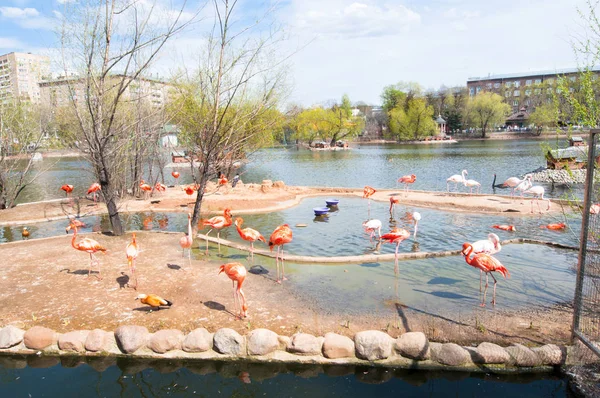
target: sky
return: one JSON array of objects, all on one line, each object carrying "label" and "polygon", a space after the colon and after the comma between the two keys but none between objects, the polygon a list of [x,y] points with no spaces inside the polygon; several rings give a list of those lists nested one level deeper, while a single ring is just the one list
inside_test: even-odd
[{"label": "sky", "polygon": [[[375,105],[382,103],[380,97],[385,86],[403,81],[415,81],[428,90],[444,86],[465,85],[468,77],[578,67],[578,62],[571,43],[583,33],[583,23],[577,9],[586,13],[586,0],[282,0],[275,5],[270,21],[283,28],[289,39],[279,44],[281,54],[288,55],[290,89],[287,101],[306,106],[337,101],[346,93],[354,103],[360,101]],[[78,0],[0,0],[0,55],[14,51],[52,54],[59,46],[56,34],[57,16],[65,10],[65,3],[72,3]],[[208,26],[211,19],[209,9],[205,8],[200,15],[204,21],[185,31],[167,48],[155,68],[163,78],[183,63],[190,62],[193,49],[199,47],[203,40],[198,29]],[[240,0],[238,26],[252,20],[268,6],[273,6],[274,0]],[[201,3],[197,0],[188,0],[190,12]],[[156,0],[162,5],[183,0]]]}]

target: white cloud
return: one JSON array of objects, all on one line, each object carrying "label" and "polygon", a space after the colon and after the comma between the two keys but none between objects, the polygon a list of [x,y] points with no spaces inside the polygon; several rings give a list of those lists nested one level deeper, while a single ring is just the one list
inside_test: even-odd
[{"label": "white cloud", "polygon": [[293,18],[288,21],[299,30],[309,32],[314,34],[345,38],[370,37],[387,36],[406,31],[421,22],[420,14],[400,4],[389,4],[385,3],[379,4],[373,1],[363,0],[361,2],[344,0],[329,1],[310,0],[306,1],[296,1],[293,5],[294,10]]},{"label": "white cloud", "polygon": [[23,43],[18,40],[19,39],[4,37],[0,37],[0,48],[3,49],[15,49],[24,47]]},{"label": "white cloud", "polygon": [[21,19],[33,17],[37,17],[40,13],[34,8],[23,8],[23,9],[16,7],[0,7],[0,13],[3,17],[11,19]]}]

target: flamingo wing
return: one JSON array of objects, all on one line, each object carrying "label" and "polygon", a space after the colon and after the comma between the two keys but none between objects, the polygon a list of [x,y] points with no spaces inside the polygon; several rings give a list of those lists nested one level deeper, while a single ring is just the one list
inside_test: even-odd
[{"label": "flamingo wing", "polygon": [[472,259],[472,265],[480,269],[485,272],[498,272],[503,275],[504,278],[510,278],[510,273],[499,260],[492,256],[484,253],[480,253],[475,255]]}]

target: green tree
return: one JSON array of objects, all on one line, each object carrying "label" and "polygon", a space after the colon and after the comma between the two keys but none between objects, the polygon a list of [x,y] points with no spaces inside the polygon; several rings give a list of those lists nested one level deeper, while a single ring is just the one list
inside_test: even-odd
[{"label": "green tree", "polygon": [[401,105],[403,106],[405,102],[407,94],[403,91],[400,83],[393,85],[385,86],[381,95],[382,107],[385,113],[388,113],[392,110]]},{"label": "green tree", "polygon": [[402,106],[397,107],[390,112],[390,122],[389,135],[398,140],[416,140],[422,137],[433,135],[435,134],[437,126],[433,118],[434,114],[434,110],[432,106],[427,104],[426,98],[415,98],[409,102],[408,109],[405,111]]},{"label": "green tree", "polygon": [[529,122],[535,125],[537,133],[541,133],[542,129],[546,127],[552,128],[558,126],[558,108],[556,104],[552,102],[552,103],[543,104],[536,107],[534,111],[530,114]]},{"label": "green tree", "polygon": [[504,102],[503,98],[497,94],[489,92],[482,92],[471,98],[468,103],[467,108],[470,119],[473,124],[474,125],[481,129],[482,137],[486,139],[486,134],[488,129],[500,124],[504,123],[511,110],[510,106]]}]

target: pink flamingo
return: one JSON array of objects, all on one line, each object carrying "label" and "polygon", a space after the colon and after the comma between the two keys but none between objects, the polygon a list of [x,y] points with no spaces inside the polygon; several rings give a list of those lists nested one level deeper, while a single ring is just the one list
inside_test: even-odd
[{"label": "pink flamingo", "polygon": [[465,257],[466,262],[470,265],[481,270],[481,271],[486,273],[486,283],[482,301],[480,306],[485,307],[485,299],[488,287],[488,275],[491,275],[494,281],[492,305],[495,305],[496,287],[497,281],[491,272],[498,272],[506,278],[510,278],[510,273],[497,259],[490,255],[483,253],[476,254],[472,257],[469,256],[473,253],[473,246],[468,243],[464,243],[462,253]]},{"label": "pink flamingo", "polygon": [[381,231],[382,223],[380,220],[376,219],[375,219],[364,221],[362,225],[366,234],[367,232],[370,236],[370,241],[371,243],[375,235],[376,230],[379,238],[381,238]]},{"label": "pink flamingo", "polygon": [[[228,263],[220,266],[219,274],[223,271],[232,281],[233,289],[234,303],[236,310],[240,309],[239,315],[240,319],[247,317],[247,311],[248,307],[246,303],[245,296],[241,288],[247,274],[246,268],[242,264],[237,262],[232,263]],[[237,281],[237,289],[235,284]]]},{"label": "pink flamingo", "polygon": [[[268,243],[271,251],[272,251],[274,246],[277,246],[276,260],[277,274],[277,283],[281,283],[282,280],[287,280],[284,273],[284,261],[283,254],[284,256],[283,246],[288,243],[292,241],[293,235],[292,231],[288,224],[284,224],[277,227],[271,235]],[[282,272],[281,273],[282,277],[280,280],[279,271],[279,265],[278,258],[281,263]]]},{"label": "pink flamingo", "polygon": [[[546,198],[544,198],[545,189],[541,186],[533,186],[523,192],[524,194],[528,194],[533,195],[533,196],[536,201],[540,215],[542,212],[539,203],[539,199],[544,200],[548,202],[548,205],[546,211],[550,211],[551,205],[550,199]],[[533,213],[533,199],[531,202],[531,213]]]},{"label": "pink flamingo", "polygon": [[398,273],[398,252],[399,244],[404,240],[410,237],[411,234],[405,229],[394,228],[388,233],[381,236],[381,240],[385,243],[396,243],[395,256],[395,266],[394,270],[397,275]]},{"label": "pink flamingo", "polygon": [[413,184],[416,180],[416,175],[412,174],[413,175],[406,175],[399,178],[397,182],[405,184],[405,189],[406,194],[408,194],[409,184]]},{"label": "pink flamingo", "polygon": [[237,217],[235,221],[235,225],[238,233],[243,240],[251,242],[251,247],[250,251],[252,260],[253,262],[253,254],[254,252],[253,243],[257,240],[267,243],[266,239],[258,231],[251,228],[247,228],[241,229],[241,227],[244,221],[241,217]]},{"label": "pink flamingo", "polygon": [[[473,253],[477,254],[482,253],[491,255],[497,253],[501,251],[501,246],[499,238],[495,233],[488,234],[488,239],[475,241],[471,244],[473,248]],[[480,293],[482,289],[482,280],[483,270],[480,273]]]},{"label": "pink flamingo", "polygon": [[190,267],[191,265],[191,249],[193,242],[193,234],[191,224],[191,215],[192,214],[188,213],[188,234],[179,239],[179,243],[182,249],[182,257],[184,257],[185,250],[188,249],[188,256]]},{"label": "pink flamingo", "polygon": [[99,183],[93,183],[89,188],[87,192],[87,194],[93,193],[93,199],[95,205],[97,202],[97,192],[101,190],[101,187]]}]

